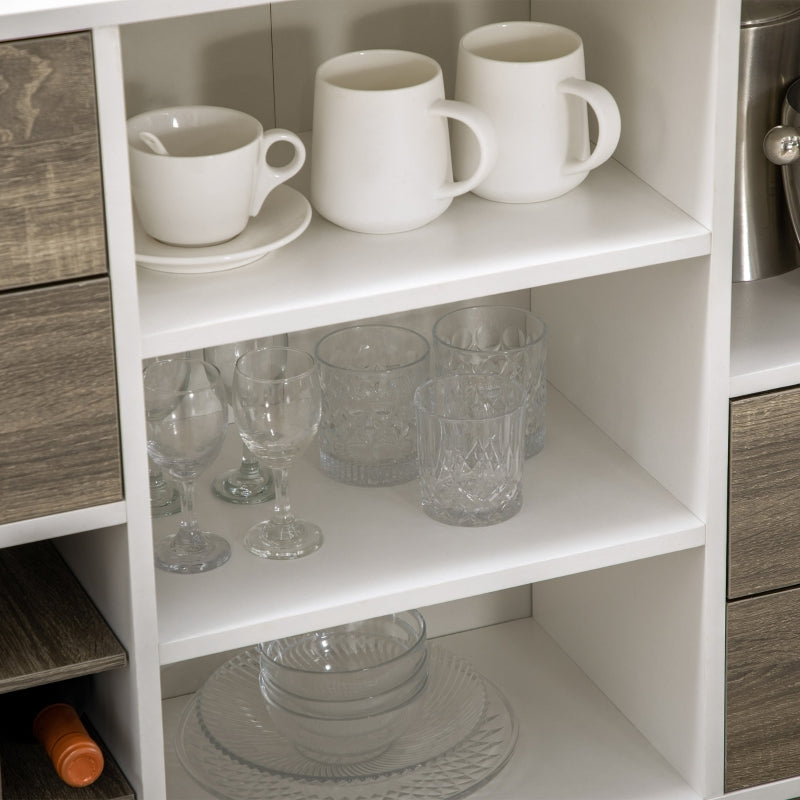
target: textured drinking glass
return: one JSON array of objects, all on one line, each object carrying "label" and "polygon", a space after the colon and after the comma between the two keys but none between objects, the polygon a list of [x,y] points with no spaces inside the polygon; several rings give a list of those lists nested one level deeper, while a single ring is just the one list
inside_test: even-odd
[{"label": "textured drinking glass", "polygon": [[429,378],[429,345],[425,337],[409,329],[387,325],[362,325],[337,330],[322,338],[316,348],[322,388],[322,416],[319,441],[321,467],[326,474],[340,482],[362,486],[384,486],[400,484],[413,479],[417,474],[415,418],[413,404],[414,390]]},{"label": "textured drinking glass", "polygon": [[321,547],[323,537],[318,525],[295,518],[290,504],[288,490],[288,469],[294,459],[303,453],[317,432],[320,419],[320,387],[316,360],[309,353],[285,347],[269,347],[252,350],[240,357],[236,364],[233,381],[233,403],[234,415],[243,441],[264,467],[272,470],[275,489],[275,505],[272,518],[250,528],[244,539],[245,548],[257,556],[272,559],[291,559],[306,556]]},{"label": "textured drinking glass", "polygon": [[[212,482],[212,490],[216,496],[225,501],[236,504],[257,504],[273,499],[275,495],[271,473],[262,471],[258,461],[243,442],[240,464],[216,476]],[[216,346],[204,349],[204,358],[219,368],[225,386],[228,402],[231,403],[233,373],[236,362],[241,355],[254,349],[271,346],[288,346],[288,334],[281,334],[273,336]]]},{"label": "textured drinking glass", "polygon": [[520,384],[504,376],[461,374],[434,378],[417,389],[414,400],[417,418],[419,473],[422,508],[429,517],[447,524],[467,527],[492,525],[508,519],[517,514],[522,505],[523,448],[526,393]]},{"label": "textured drinking glass", "polygon": [[535,455],[544,447],[546,431],[546,327],[543,321],[533,314],[516,307],[489,305],[464,308],[448,313],[435,323],[433,331],[433,343],[435,374],[440,375],[463,373],[504,375],[520,383],[527,393],[527,414],[524,453],[526,459]]},{"label": "textured drinking glass", "polygon": [[144,372],[144,389],[146,413],[148,453],[156,464],[167,471],[179,485],[181,498],[181,519],[178,531],[155,544],[155,562],[160,569],[182,573],[195,573],[210,570],[226,562],[230,556],[230,546],[227,540],[219,535],[202,531],[195,517],[195,481],[200,474],[220,452],[227,426],[227,404],[219,370],[203,360],[179,358],[153,362]]}]

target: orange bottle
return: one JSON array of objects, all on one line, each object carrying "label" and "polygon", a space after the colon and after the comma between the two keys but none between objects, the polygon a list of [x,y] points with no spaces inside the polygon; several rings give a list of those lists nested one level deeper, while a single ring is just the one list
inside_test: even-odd
[{"label": "orange bottle", "polygon": [[61,779],[70,786],[77,787],[89,786],[102,774],[104,764],[103,754],[97,743],[90,737],[75,708],[67,703],[53,703],[43,708],[34,718],[32,728],[35,737],[45,749]]},{"label": "orange bottle", "polygon": [[89,694],[90,684],[88,677],[81,677],[16,691],[0,696],[0,728],[3,736],[10,737],[19,741],[38,741],[48,754],[59,777],[67,784],[74,787],[88,786],[100,776],[105,765],[102,750],[89,734],[81,720],[77,709],[82,708]]}]

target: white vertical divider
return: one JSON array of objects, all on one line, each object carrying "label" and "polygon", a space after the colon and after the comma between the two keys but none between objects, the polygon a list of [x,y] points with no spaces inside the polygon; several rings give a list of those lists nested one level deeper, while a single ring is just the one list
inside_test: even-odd
[{"label": "white vertical divider", "polygon": [[[117,726],[107,734],[112,752],[119,753],[121,765],[141,798],[158,798],[164,795],[165,777],[159,679],[156,598],[150,512],[148,472],[145,440],[137,284],[125,123],[125,108],[119,28],[115,26],[94,29],[93,34],[102,166],[104,181],[107,241],[115,333],[120,424],[128,531],[121,528],[77,538],[77,549],[66,556],[102,612],[124,640],[130,660],[126,697],[114,697]],[[118,574],[118,580],[108,581],[109,572]]]}]

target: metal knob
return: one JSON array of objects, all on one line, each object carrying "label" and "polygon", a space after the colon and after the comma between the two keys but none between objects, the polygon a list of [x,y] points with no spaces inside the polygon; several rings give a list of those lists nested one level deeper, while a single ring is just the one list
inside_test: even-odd
[{"label": "metal knob", "polygon": [[785,165],[793,163],[800,158],[800,131],[792,126],[780,125],[770,129],[765,136],[763,143],[763,148],[765,155],[770,162],[777,165]]}]

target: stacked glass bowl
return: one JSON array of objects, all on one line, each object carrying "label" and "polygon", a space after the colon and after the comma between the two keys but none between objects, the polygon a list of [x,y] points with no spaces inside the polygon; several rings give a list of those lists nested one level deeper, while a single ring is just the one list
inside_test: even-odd
[{"label": "stacked glass bowl", "polygon": [[427,684],[429,658],[424,617],[417,611],[411,610],[259,644],[259,685],[274,725],[304,755],[319,762],[345,764],[363,761],[377,757],[408,729],[419,709]]}]

